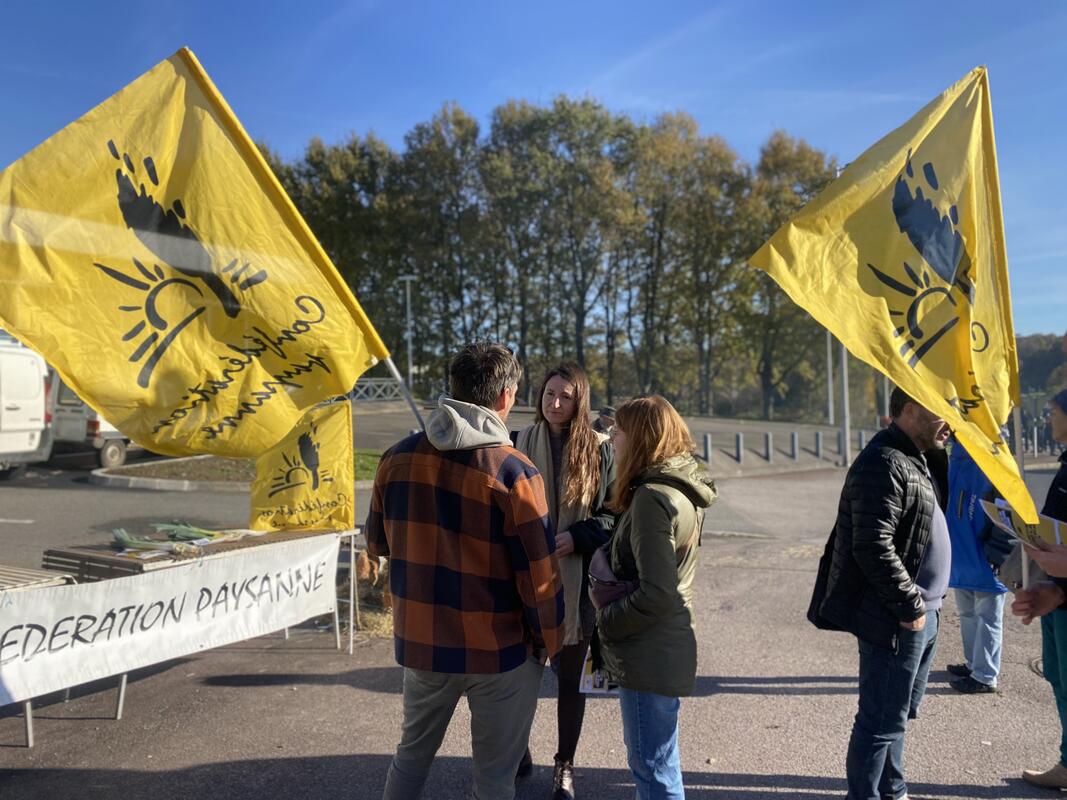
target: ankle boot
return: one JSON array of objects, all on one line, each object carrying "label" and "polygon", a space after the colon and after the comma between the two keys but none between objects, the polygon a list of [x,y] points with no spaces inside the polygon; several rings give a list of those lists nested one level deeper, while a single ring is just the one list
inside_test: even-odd
[{"label": "ankle boot", "polygon": [[1030,770],[1024,770],[1022,774],[1023,780],[1032,785],[1046,788],[1059,789],[1063,789],[1067,788],[1067,767],[1060,763],[1058,763],[1050,769],[1043,772],[1039,772]]},{"label": "ankle boot", "polygon": [[555,759],[552,800],[574,800],[575,797],[573,785],[573,767],[572,762],[563,760],[557,756]]}]

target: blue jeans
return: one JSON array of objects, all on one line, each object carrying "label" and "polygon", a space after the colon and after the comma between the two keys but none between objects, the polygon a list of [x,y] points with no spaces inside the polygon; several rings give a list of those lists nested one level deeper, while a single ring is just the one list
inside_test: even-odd
[{"label": "blue jeans", "polygon": [[859,640],[859,703],[846,758],[846,766],[849,800],[895,800],[908,794],[903,772],[904,736],[908,720],[916,718],[926,687],[928,674],[935,651],[940,612],[927,613],[925,627],[920,631],[900,630],[897,652]]},{"label": "blue jeans", "polygon": [[996,686],[1001,664],[1002,622],[1006,594],[1000,593],[990,593],[956,588],[955,595],[960,618],[964,656],[975,680],[991,686]]},{"label": "blue jeans", "polygon": [[620,692],[621,709],[628,763],[635,780],[637,800],[684,800],[684,792],[678,747],[678,723],[679,699],[648,692],[633,691],[621,687]]}]

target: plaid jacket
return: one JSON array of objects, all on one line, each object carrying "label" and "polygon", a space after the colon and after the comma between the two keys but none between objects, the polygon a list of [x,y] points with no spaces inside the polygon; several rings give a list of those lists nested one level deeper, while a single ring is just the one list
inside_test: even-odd
[{"label": "plaid jacket", "polygon": [[404,439],[384,454],[377,470],[365,532],[369,555],[389,557],[396,661],[407,668],[444,673],[488,674],[505,672],[521,665],[537,648],[554,655],[562,644],[563,592],[541,476],[527,458],[509,445],[438,451],[422,432]]}]

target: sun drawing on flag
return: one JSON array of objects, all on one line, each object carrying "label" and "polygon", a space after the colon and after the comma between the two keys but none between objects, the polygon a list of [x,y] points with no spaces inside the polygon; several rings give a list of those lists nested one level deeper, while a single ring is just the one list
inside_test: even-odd
[{"label": "sun drawing on flag", "polygon": [[934,345],[959,322],[959,315],[955,314],[932,333],[922,327],[920,313],[926,300],[940,296],[955,308],[957,303],[950,290],[940,286],[932,286],[929,272],[924,270],[921,277],[907,262],[903,262],[903,268],[911,285],[902,282],[880,270],[871,263],[866,264],[881,282],[905,297],[912,298],[905,311],[890,308],[889,313],[899,325],[892,331],[895,338],[906,337],[899,351],[902,357],[910,352],[909,365],[913,368]]},{"label": "sun drawing on flag", "polygon": [[309,426],[309,431],[301,434],[298,438],[298,455],[282,454],[283,464],[279,466],[273,477],[268,497],[293,488],[310,484],[312,491],[317,490],[321,484],[334,482],[329,470],[320,469],[319,456],[319,445],[311,436],[318,433],[318,429],[312,422]]},{"label": "sun drawing on flag", "polygon": [[[118,205],[126,225],[140,241],[167,269],[155,262],[150,270],[137,258],[131,258],[136,271],[133,275],[96,261],[93,265],[122,285],[146,293],[140,305],[128,304],[117,306],[124,313],[139,313],[142,318],[133,323],[121,339],[128,342],[143,336],[128,359],[131,363],[143,362],[136,382],[142,388],[147,388],[155,368],[182,331],[208,309],[205,288],[212,294],[228,317],[235,318],[243,307],[234,289],[246,292],[269,277],[265,269],[254,270],[248,262],[240,266],[238,258],[216,271],[212,257],[186,219],[187,213],[181,198],[175,198],[168,209],[160,205],[138,177],[138,170],[128,152],[120,154],[113,140],[108,140],[107,149],[119,164],[115,172]],[[183,287],[193,292],[196,299],[187,303],[188,311],[176,324],[165,317],[159,308],[159,299],[163,291],[172,287]],[[142,160],[144,172],[153,186],[160,187],[160,181],[154,159],[150,155]]]},{"label": "sun drawing on flag", "polygon": [[[172,326],[158,311],[158,299],[163,290],[171,286],[186,286],[202,298],[203,293],[199,287],[188,279],[172,277],[166,278],[164,270],[156,263],[153,270],[149,270],[137,259],[132,260],[144,281],[102,264],[94,262],[95,266],[120,283],[146,293],[142,305],[119,305],[119,310],[127,313],[138,312],[143,316],[122,336],[123,342],[134,340],[147,330],[147,334],[137,345],[128,360],[132,363],[137,363],[148,354],[138,376],[138,385],[147,389],[152,373],[159,361],[176,338],[189,324],[206,310],[206,305],[197,305],[177,323]],[[166,332],[162,339],[159,334]]]}]

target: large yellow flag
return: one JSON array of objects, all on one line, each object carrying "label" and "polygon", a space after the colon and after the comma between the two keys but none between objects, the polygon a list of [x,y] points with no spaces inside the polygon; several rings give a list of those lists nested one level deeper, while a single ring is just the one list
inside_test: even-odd
[{"label": "large yellow flag", "polygon": [[1000,431],[1020,393],[988,79],[985,68],[977,68],[850,164],[843,174],[785,225],[749,260],[751,265],[767,271],[791,298],[839,338],[854,355],[882,371],[913,398],[948,421],[986,475],[1028,522],[1037,522],[1036,510]]},{"label": "large yellow flag", "polygon": [[350,404],[346,401],[311,409],[296,427],[276,446],[256,460],[256,478],[252,485],[250,529],[268,531],[302,528],[352,529],[355,522],[353,445]]},{"label": "large yellow flag", "polygon": [[207,453],[255,456],[278,442],[316,402],[348,391],[362,372],[388,353],[365,314],[244,130],[190,51],[182,49],[0,173],[0,324],[44,356],[85,400],[134,441],[166,454]]}]

